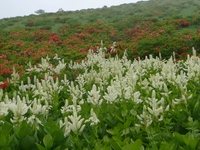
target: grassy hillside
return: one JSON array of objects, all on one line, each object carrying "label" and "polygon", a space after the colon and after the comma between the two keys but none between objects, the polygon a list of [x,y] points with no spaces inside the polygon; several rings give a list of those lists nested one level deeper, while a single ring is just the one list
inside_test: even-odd
[{"label": "grassy hillside", "polygon": [[101,21],[105,23],[115,23],[122,20],[129,20],[135,17],[142,19],[153,18],[160,19],[162,20],[168,18],[178,18],[196,15],[196,17],[199,13],[200,7],[200,1],[196,0],[178,0],[174,1],[168,0],[152,0],[148,1],[140,1],[136,3],[128,4],[123,4],[119,6],[115,6],[109,7],[104,6],[103,8],[95,9],[91,9],[76,11],[69,11],[65,12],[65,11],[54,13],[47,13],[40,15],[32,15],[24,17],[5,18],[0,20],[0,28],[5,30],[9,30],[15,28],[25,28],[30,26],[30,21],[34,21],[36,27],[41,27],[50,29],[50,27],[52,31],[58,31],[58,27],[66,24],[81,25],[97,21]]},{"label": "grassy hillside", "polygon": [[95,9],[91,9],[76,11],[62,11],[55,13],[47,13],[39,15],[33,15],[22,17],[6,18],[0,20],[0,57],[5,59],[0,59],[1,65],[1,74],[4,78],[12,72],[13,64],[19,70],[23,71],[25,62],[30,61],[33,63],[40,61],[41,56],[57,54],[68,62],[71,60],[79,60],[84,58],[88,50],[92,49],[96,50],[98,46],[101,46],[99,41],[103,40],[104,45],[109,50],[106,52],[110,53],[110,48],[113,42],[116,42],[115,51],[110,54],[113,55],[122,55],[126,49],[127,50],[128,56],[132,60],[139,57],[143,58],[147,55],[151,54],[154,56],[158,56],[160,52],[163,58],[169,58],[175,51],[177,59],[185,58],[187,54],[191,53],[192,46],[199,52],[200,50],[200,18],[199,13],[200,1],[196,0],[178,0],[174,1],[168,0],[151,0],[149,1],[142,1],[135,3],[125,4],[118,6],[106,7]]}]

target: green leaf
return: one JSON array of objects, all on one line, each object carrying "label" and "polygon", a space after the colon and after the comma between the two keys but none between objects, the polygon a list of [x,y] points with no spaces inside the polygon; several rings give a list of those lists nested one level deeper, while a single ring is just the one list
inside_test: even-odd
[{"label": "green leaf", "polygon": [[54,150],[60,150],[61,148],[61,146],[59,146]]},{"label": "green leaf", "polygon": [[122,115],[123,117],[127,116],[128,112],[128,110],[126,109],[124,110],[122,110]]},{"label": "green leaf", "polygon": [[107,143],[109,143],[110,140],[106,134],[103,138],[103,141]]},{"label": "green leaf", "polygon": [[2,134],[6,133],[4,134],[9,134],[12,130],[13,129],[13,125],[11,123],[7,122],[6,122],[1,126],[0,131],[1,135]]},{"label": "green leaf", "polygon": [[121,136],[126,135],[130,133],[130,128],[125,128],[127,129],[122,130],[122,132]]},{"label": "green leaf", "polygon": [[9,146],[9,140],[10,142],[9,138],[10,138],[9,134],[2,134],[1,132],[0,137],[0,146],[2,147]]},{"label": "green leaf", "polygon": [[129,119],[124,123],[124,128],[128,128],[131,124],[133,122]]},{"label": "green leaf", "polygon": [[28,135],[24,137],[20,140],[20,145],[21,149],[28,149],[26,150],[30,149],[34,149],[34,146],[36,148],[35,144],[35,140],[34,137],[33,137],[29,135]]},{"label": "green leaf", "polygon": [[88,134],[84,133],[83,132],[83,136],[87,143],[90,143],[90,138]]},{"label": "green leaf", "polygon": [[121,150],[121,146],[120,148],[119,144],[114,141],[113,142],[112,140],[111,145],[114,150]]},{"label": "green leaf", "polygon": [[176,132],[173,134],[178,141],[180,145],[184,144],[189,148],[192,150],[195,150],[197,146],[199,140],[197,139],[199,138],[195,138],[191,133],[187,133],[186,135],[182,135]]},{"label": "green leaf", "polygon": [[46,124],[44,125],[44,129],[46,133],[51,134],[55,131],[59,129],[60,129],[56,124],[54,120],[54,118],[50,118]]},{"label": "green leaf", "polygon": [[182,144],[180,145],[184,144],[183,139],[184,137],[180,134],[178,132],[174,132],[173,135],[175,138],[179,143],[180,144]]},{"label": "green leaf", "polygon": [[161,146],[160,150],[177,150],[177,145],[176,144],[171,142],[172,143],[166,143]]},{"label": "green leaf", "polygon": [[121,117],[116,114],[115,116],[117,119],[123,123],[124,121]]},{"label": "green leaf", "polygon": [[107,130],[105,131],[112,135],[115,135],[115,131],[111,129],[109,130]]},{"label": "green leaf", "polygon": [[198,139],[197,137],[195,140],[194,138],[191,142],[190,140],[189,147],[192,149],[190,150],[195,150],[197,146],[199,140]]},{"label": "green leaf", "polygon": [[124,146],[125,145],[130,142],[130,137],[125,138],[123,141]]},{"label": "green leaf", "polygon": [[54,140],[50,134],[48,134],[43,138],[43,142],[46,148],[49,149],[52,147],[53,143]]},{"label": "green leaf", "polygon": [[36,144],[36,145],[38,149],[39,150],[46,150],[46,148],[41,145],[37,143]]},{"label": "green leaf", "polygon": [[117,136],[113,136],[112,138],[118,146],[119,147],[121,148],[123,145],[123,141]]},{"label": "green leaf", "polygon": [[22,138],[26,136],[27,135],[32,135],[33,131],[30,126],[25,126],[21,128],[19,132],[19,137]]},{"label": "green leaf", "polygon": [[55,140],[53,141],[57,143],[60,142],[65,138],[62,132],[60,131],[62,130],[58,130],[52,133],[52,138]]},{"label": "green leaf", "polygon": [[12,148],[10,147],[5,147],[1,148],[1,150],[12,150]]},{"label": "green leaf", "polygon": [[139,150],[144,150],[144,147],[142,145],[142,141],[139,139],[137,139],[134,143],[130,144],[130,150],[134,150],[132,149]]},{"label": "green leaf", "polygon": [[131,109],[130,112],[133,116],[136,116],[137,115],[137,111],[135,109]]},{"label": "green leaf", "polygon": [[184,137],[186,137],[182,140],[184,140],[184,142],[187,146],[188,147],[192,150],[194,149],[195,150],[197,146],[199,140],[197,139],[199,138],[195,138],[191,133],[187,133]]},{"label": "green leaf", "polygon": [[100,149],[103,150],[111,150],[111,147],[106,145],[105,145]]}]

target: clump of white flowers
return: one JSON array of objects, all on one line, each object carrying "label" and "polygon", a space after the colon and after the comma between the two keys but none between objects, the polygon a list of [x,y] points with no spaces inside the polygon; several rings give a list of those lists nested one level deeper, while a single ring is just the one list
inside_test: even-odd
[{"label": "clump of white flowers", "polygon": [[[101,47],[97,52],[90,50],[86,59],[79,63],[71,61],[69,65],[71,70],[82,69],[84,73],[78,75],[75,81],[69,81],[66,74],[65,74],[61,80],[59,77],[54,78],[53,74],[59,74],[66,69],[66,63],[57,55],[52,59],[58,63],[55,66],[50,63],[51,57],[42,58],[40,64],[33,66],[29,63],[29,67],[26,71],[27,76],[33,71],[39,73],[44,73],[44,77],[42,79],[35,76],[31,78],[28,76],[26,81],[21,81],[18,74],[13,68],[13,72],[10,82],[17,89],[14,93],[12,98],[0,88],[0,117],[3,118],[9,114],[12,114],[10,120],[11,122],[16,124],[26,120],[30,125],[42,124],[42,119],[48,119],[48,117],[52,111],[58,111],[60,115],[60,118],[56,118],[59,123],[60,128],[63,129],[64,135],[67,136],[72,132],[76,133],[84,131],[86,125],[94,126],[99,124],[102,121],[97,117],[101,111],[96,111],[95,108],[100,108],[106,105],[111,105],[115,106],[115,104],[121,102],[121,105],[127,103],[137,107],[139,109],[131,113],[136,119],[136,126],[145,126],[147,129],[154,121],[159,122],[164,120],[165,113],[182,103],[187,104],[188,100],[192,98],[193,94],[188,94],[187,84],[191,80],[198,82],[200,74],[200,60],[196,55],[196,51],[193,49],[194,56],[190,57],[184,62],[182,61],[175,63],[171,57],[169,60],[162,60],[159,58],[147,57],[143,60],[138,59],[133,61],[128,60],[125,53],[121,60],[118,56],[106,58],[105,53],[106,49]],[[170,99],[170,94],[176,94],[175,91],[171,90],[168,84],[175,87],[180,90],[176,98]],[[115,42],[111,50],[115,52]],[[92,107],[88,109],[83,109],[83,106]]]}]

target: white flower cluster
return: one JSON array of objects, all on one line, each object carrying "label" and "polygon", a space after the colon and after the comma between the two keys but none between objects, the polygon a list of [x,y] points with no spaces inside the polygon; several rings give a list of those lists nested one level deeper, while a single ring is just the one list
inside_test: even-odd
[{"label": "white flower cluster", "polygon": [[[168,60],[162,60],[158,57],[154,58],[151,55],[143,60],[135,60],[132,62],[128,60],[125,53],[122,59],[117,58],[119,57],[110,58],[106,59],[103,50],[96,53],[92,51],[89,51],[86,62],[84,59],[80,64],[71,62],[70,67],[73,69],[84,69],[86,73],[79,75],[78,79],[83,79],[88,84],[93,83],[91,91],[86,92],[88,93],[87,102],[96,105],[101,105],[102,102],[105,101],[112,104],[119,101],[128,100],[132,100],[136,104],[142,104],[141,107],[143,107],[143,111],[140,115],[138,111],[137,117],[139,120],[141,125],[150,126],[153,121],[162,121],[164,117],[163,114],[168,111],[171,107],[175,107],[176,104],[183,102],[187,102],[193,96],[187,92],[187,87],[188,81],[193,80],[198,81],[200,70],[198,69],[200,66],[200,60],[195,54],[196,52],[193,48],[194,55],[188,58],[185,62],[181,61],[175,62],[172,57]],[[171,104],[168,103],[169,97],[170,94],[174,94],[167,85],[171,84],[178,89],[181,89],[181,93],[177,94],[176,98],[169,100],[173,103]],[[156,96],[159,95],[159,98]]]},{"label": "white flower cluster", "polygon": [[32,64],[31,63],[27,64],[29,65],[29,68],[25,70],[29,72],[32,71],[40,72],[44,71],[48,71],[48,72],[51,76],[54,73],[60,74],[60,71],[66,68],[66,63],[65,63],[63,58],[61,61],[60,57],[59,59],[57,53],[54,58],[53,59],[53,60],[58,61],[58,65],[55,67],[53,67],[52,63],[51,65],[49,61],[51,60],[48,56],[45,58],[41,58],[41,63],[36,66],[32,67]]},{"label": "white flower cluster", "polygon": [[[72,69],[84,69],[84,74],[79,74],[75,81],[68,81],[66,74],[63,79],[55,78],[52,77],[53,72],[58,74],[66,67],[66,63],[56,55],[53,60],[58,61],[58,65],[54,67],[50,63],[50,58],[48,57],[41,59],[41,64],[33,67],[29,64],[28,74],[32,71],[41,72],[45,72],[44,79],[38,79],[35,75],[33,78],[27,77],[27,82],[21,80],[21,83],[18,75],[14,70],[11,81],[18,89],[14,92],[12,97],[0,89],[0,118],[11,114],[10,122],[15,123],[19,123],[24,120],[33,125],[42,124],[42,119],[47,119],[50,112],[55,109],[61,113],[62,117],[58,118],[59,122],[60,128],[64,130],[64,135],[66,136],[73,132],[75,133],[82,132],[87,124],[91,126],[97,125],[101,120],[98,119],[98,114],[95,113],[95,107],[101,107],[102,103],[107,104],[114,104],[118,102],[124,102],[131,101],[133,105],[137,105],[140,111],[135,110],[134,116],[138,119],[137,126],[142,126],[149,127],[154,121],[158,122],[164,120],[164,113],[170,109],[181,103],[187,103],[188,99],[192,98],[192,95],[188,93],[187,85],[190,80],[194,80],[195,82],[199,82],[200,70],[200,59],[194,55],[188,58],[185,62],[181,61],[175,63],[172,58],[168,60],[161,60],[157,58],[150,57],[143,60],[135,60],[132,62],[128,60],[125,53],[121,59],[117,57],[106,58],[103,50],[100,50],[96,53],[90,50],[87,56],[87,59],[82,61],[81,63],[75,63],[71,62],[68,66]],[[84,118],[82,112],[84,103],[91,107],[87,116]],[[68,94],[67,98],[62,99],[63,103],[59,108],[60,94]],[[176,93],[168,86],[169,84],[175,88],[180,89],[181,93]],[[177,97],[170,98],[170,94],[177,94]]]},{"label": "white flower cluster", "polygon": [[[89,112],[91,117],[84,118],[79,114],[81,110],[81,105],[85,102],[82,100],[80,100],[85,92],[84,86],[85,82],[81,78],[77,78],[78,86],[74,81],[69,82],[66,75],[61,80],[53,77],[54,73],[59,74],[66,67],[66,63],[62,60],[56,55],[53,59],[54,62],[57,61],[57,66],[53,67],[50,63],[50,58],[48,57],[41,59],[41,63],[38,65],[33,67],[29,62],[29,68],[26,73],[27,77],[26,81],[22,80],[21,82],[18,74],[13,67],[13,72],[9,81],[17,90],[12,93],[12,96],[0,89],[0,122],[4,122],[3,118],[9,115],[11,116],[10,121],[14,124],[18,124],[24,121],[32,125],[38,129],[38,124],[43,125],[43,121],[48,118],[51,112],[55,109],[59,109],[59,95],[65,88],[69,92],[71,96],[71,100],[66,99],[64,104],[59,111],[63,114],[62,118],[57,118],[59,124],[61,128],[64,128],[64,135],[67,136],[71,132],[82,132],[85,126],[85,123],[89,122],[91,126],[96,125],[99,121],[93,109]],[[99,95],[98,90],[96,93],[94,88],[90,93],[91,98],[88,97],[88,103],[89,101],[93,104],[97,104],[99,105],[102,103],[98,102]],[[44,78],[39,78],[35,75],[32,77],[28,76],[32,71],[40,73],[44,75]],[[72,101],[72,104],[68,104],[68,101]],[[97,102],[93,101],[95,97]]]}]

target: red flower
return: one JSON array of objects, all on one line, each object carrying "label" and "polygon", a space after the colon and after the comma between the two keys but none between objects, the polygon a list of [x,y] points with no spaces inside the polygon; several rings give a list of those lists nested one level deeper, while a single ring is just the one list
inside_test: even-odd
[{"label": "red flower", "polygon": [[3,54],[0,56],[0,59],[5,60],[7,59],[7,56]]},{"label": "red flower", "polygon": [[190,26],[189,22],[185,20],[179,20],[179,23],[181,27],[186,27]]},{"label": "red flower", "polygon": [[8,83],[8,81],[4,81],[4,82],[0,84],[0,88],[5,89],[7,87]]}]

